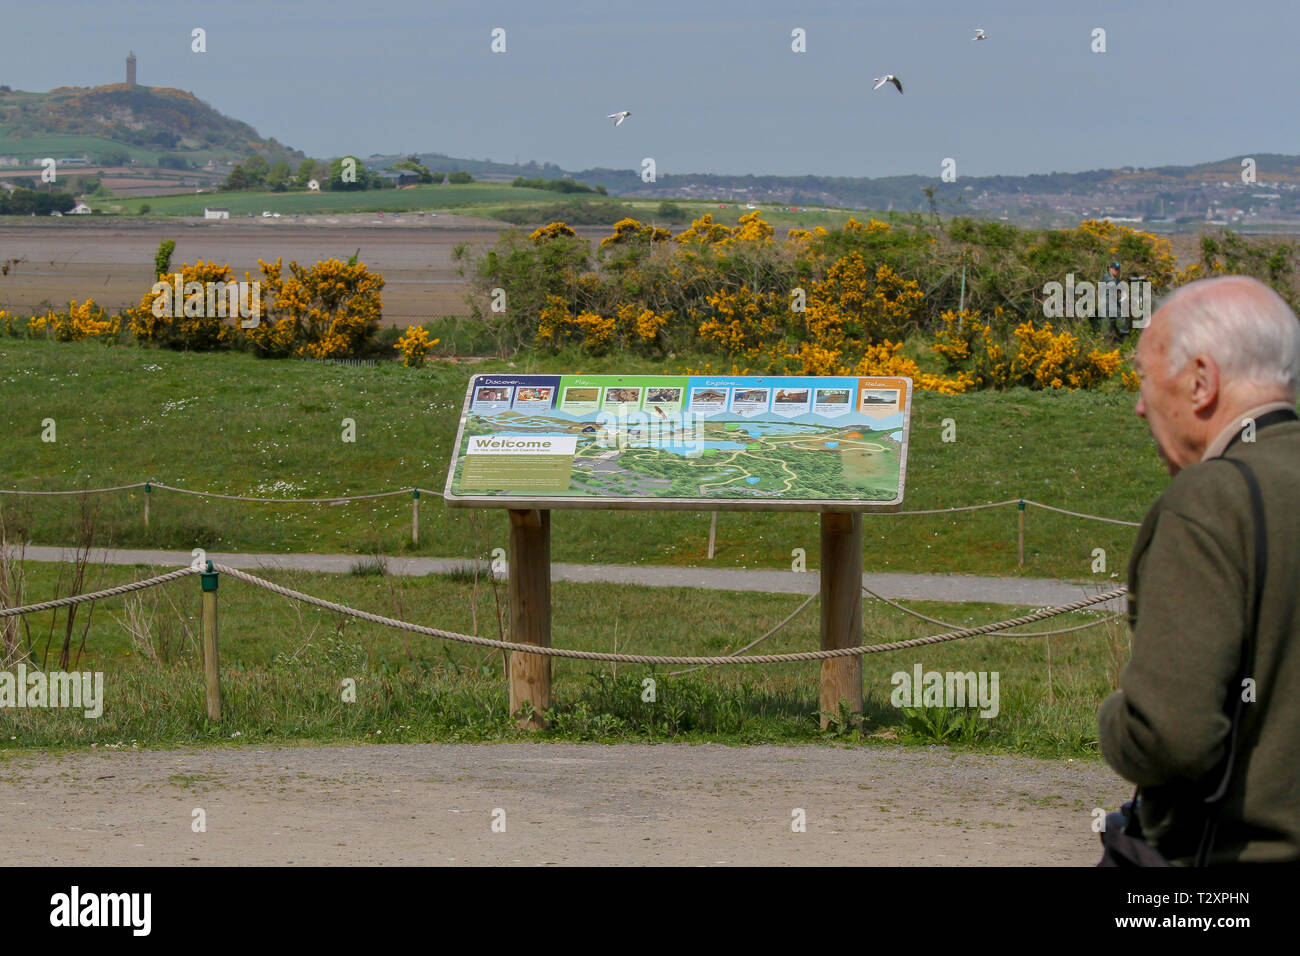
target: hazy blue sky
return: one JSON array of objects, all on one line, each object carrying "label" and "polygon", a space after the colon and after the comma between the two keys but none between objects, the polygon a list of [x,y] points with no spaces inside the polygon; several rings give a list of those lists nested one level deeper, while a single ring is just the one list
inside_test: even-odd
[{"label": "hazy blue sky", "polygon": [[[1295,0],[1136,2],[1034,0],[851,2],[547,0],[526,2],[419,0],[279,2],[272,0],[63,0],[56,4],[9,0],[0,19],[0,83],[31,90],[122,81],[128,48],[139,57],[139,83],[187,89],[223,112],[314,156],[429,151],[481,159],[550,161],[572,170],[598,166],[638,169],[643,156],[655,157],[660,174],[702,172],[850,175],[937,174],[943,157],[955,157],[959,175],[1013,174],[1201,162],[1239,154],[1300,153],[1300,59],[1295,50],[1300,7]],[[872,78],[890,71],[900,76],[906,92],[871,91]],[[1107,29],[1107,53],[1090,52],[1092,28]],[[190,30],[207,30],[207,53],[190,52]],[[490,52],[491,29],[506,29],[507,53]],[[807,53],[790,51],[795,26],[807,31]],[[625,108],[633,115],[617,130],[604,115]],[[988,41],[971,42],[974,27],[986,29]]]}]

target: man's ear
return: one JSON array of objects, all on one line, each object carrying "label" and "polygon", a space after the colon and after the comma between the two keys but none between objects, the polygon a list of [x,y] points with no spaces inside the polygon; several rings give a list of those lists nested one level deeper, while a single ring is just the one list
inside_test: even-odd
[{"label": "man's ear", "polygon": [[1198,415],[1213,407],[1219,398],[1221,382],[1220,372],[1216,362],[1207,356],[1197,356],[1192,360],[1191,397],[1194,410]]}]

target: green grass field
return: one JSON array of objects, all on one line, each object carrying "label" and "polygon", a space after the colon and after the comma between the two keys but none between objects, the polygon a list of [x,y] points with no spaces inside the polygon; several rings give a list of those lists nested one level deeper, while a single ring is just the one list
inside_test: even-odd
[{"label": "green grass field", "polygon": [[136,213],[142,205],[148,204],[150,216],[202,216],[205,207],[228,208],[232,216],[250,213],[258,215],[265,210],[287,214],[316,214],[370,212],[402,212],[422,210],[458,210],[465,207],[516,200],[523,202],[541,200],[554,201],[555,194],[540,190],[518,188],[497,184],[441,184],[394,190],[370,190],[359,192],[221,192],[187,196],[165,196],[124,199],[91,200],[91,206],[111,213],[115,207],[128,214]]},{"label": "green grass field", "polygon": [[0,154],[18,155],[26,157],[36,154],[57,158],[86,156],[91,159],[91,166],[77,167],[78,171],[95,170],[95,157],[106,150],[125,150],[140,163],[146,166],[156,165],[159,156],[172,151],[166,150],[152,150],[144,147],[119,144],[110,139],[82,134],[51,134],[29,137],[16,137],[0,133]]},{"label": "green grass field", "polygon": [[[501,652],[433,639],[337,617],[226,577],[219,593],[224,720],[212,725],[204,715],[198,580],[187,579],[79,609],[71,628],[69,669],[104,672],[103,716],[86,720],[83,711],[0,708],[0,752],[36,747],[159,746],[218,743],[485,741],[519,739],[508,710]],[[1126,631],[1112,623],[1055,637],[982,637],[864,657],[864,719],[819,730],[817,664],[727,666],[675,677],[665,668],[558,660],[553,664],[555,707],[545,739],[601,741],[704,740],[731,743],[892,740],[1061,757],[1096,757],[1096,710],[1127,654]],[[553,595],[555,647],[651,654],[727,654],[768,630],[802,603],[799,596],[640,588],[601,584],[556,584]],[[331,575],[267,571],[258,575],[286,586],[383,615],[498,638],[497,609],[505,584],[456,576],[392,579],[377,574]],[[987,720],[961,709],[908,713],[891,705],[892,675],[920,664],[927,671],[998,671],[1000,713]],[[865,642],[876,643],[932,634],[940,629],[868,599],[864,607]],[[20,640],[37,662],[56,668],[68,621],[48,613],[28,615]],[[815,602],[759,648],[768,654],[816,648],[819,613]],[[984,623],[1018,612],[1002,607],[921,603],[915,609],[960,625]],[[67,593],[67,566],[27,563],[26,601]],[[91,566],[84,586],[97,589],[155,574],[158,569]],[[1045,630],[1094,618],[1075,614],[1028,629]],[[356,702],[342,700],[346,678],[355,680]],[[656,682],[654,702],[643,700],[646,676]]]},{"label": "green grass field", "polygon": [[[561,355],[469,364],[435,361],[422,370],[259,360],[243,353],[193,354],[140,348],[0,339],[0,489],[65,490],[151,481],[197,490],[257,497],[329,497],[415,487],[441,491],[470,374],[510,368],[520,372],[679,372],[680,362],[660,364]],[[1129,393],[1117,392],[1046,393],[1017,390],[955,396],[915,393],[904,509],[931,509],[1026,497],[1070,510],[1138,521],[1167,479]],[[484,557],[507,544],[507,520],[501,510],[446,508],[437,494],[422,498],[420,546],[410,546],[410,498],[405,496],[335,505],[274,505],[199,499],[158,491],[152,497],[152,526],[144,528],[140,489],[84,498],[103,543],[184,549],[426,554],[454,558]],[[865,563],[867,570],[1047,576],[1119,581],[1135,529],[1033,510],[1028,513],[1025,568],[1016,565],[1016,508],[920,516],[865,516]],[[553,558],[556,562],[707,565],[708,513],[560,511],[553,520]],[[818,562],[818,518],[810,514],[723,514],[719,517],[715,567],[790,567],[792,549],[804,548],[811,568]],[[70,544],[78,539],[83,507],[81,497],[0,497],[8,522],[37,544]],[[342,442],[342,419],[356,420],[356,443]],[[55,420],[56,442],[41,441],[44,419]],[[941,441],[944,420],[955,423],[957,442]],[[1106,572],[1092,572],[1096,548],[1105,550]]]},{"label": "green grass field", "polygon": [[[370,190],[362,192],[237,192],[171,196],[116,198],[89,201],[92,207],[106,213],[134,215],[146,204],[151,217],[202,216],[205,207],[228,208],[232,216],[260,215],[263,210],[285,214],[323,215],[337,213],[440,211],[497,220],[507,211],[537,209],[539,218],[550,218],[541,212],[560,203],[579,201],[599,209],[606,206],[616,210],[632,209],[643,221],[660,221],[659,200],[631,200],[593,195],[566,196],[552,192],[493,183],[475,183],[463,185],[429,185],[397,190]],[[841,227],[852,214],[864,221],[870,213],[839,209],[789,211],[791,207],[769,203],[758,206],[765,220],[777,228],[781,236],[788,228]],[[710,213],[717,222],[731,224],[751,211],[742,204],[669,199],[686,214],[675,226],[685,227],[686,221]],[[611,223],[623,213],[613,212],[608,217]]]}]

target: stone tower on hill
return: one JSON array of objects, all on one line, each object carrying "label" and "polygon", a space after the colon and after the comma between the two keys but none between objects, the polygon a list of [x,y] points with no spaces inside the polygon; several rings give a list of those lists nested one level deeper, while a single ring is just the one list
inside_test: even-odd
[{"label": "stone tower on hill", "polygon": [[129,54],[126,60],[126,82],[128,86],[134,87],[136,84],[136,65],[137,61],[135,55],[132,50]]}]

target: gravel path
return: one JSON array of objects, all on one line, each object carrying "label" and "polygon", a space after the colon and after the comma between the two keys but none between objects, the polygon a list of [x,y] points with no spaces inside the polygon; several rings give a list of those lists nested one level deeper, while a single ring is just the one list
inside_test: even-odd
[{"label": "gravel path", "polygon": [[[500,745],[406,745],[156,751],[114,750],[55,755],[11,753],[0,760],[0,840],[7,865],[340,865],[373,864],[468,865],[1093,865],[1100,854],[1091,808],[1116,808],[1131,788],[1101,763],[958,753],[944,748],[778,746],[504,744]],[[791,830],[796,807],[806,814],[806,833]],[[204,810],[207,832],[192,832],[195,809]],[[504,811],[505,833],[492,830],[496,810]]]},{"label": "gravel path", "polygon": [[[1118,581],[1078,583],[1053,579],[893,573],[865,573],[862,581],[868,588],[891,599],[989,603],[1041,607],[1066,604],[1117,586]],[[818,572],[797,573],[788,571],[646,566],[552,564],[553,581],[617,583],[656,587],[688,587],[718,590],[810,594],[819,590]],[[249,571],[266,568],[345,573],[364,555],[318,554],[238,554],[209,552],[208,559]],[[189,552],[119,549],[91,553],[95,563],[185,566],[192,560]],[[386,557],[387,568],[393,575],[414,576],[448,572],[467,563],[456,559]],[[26,558],[35,561],[70,561],[74,551],[55,547],[27,546]],[[1100,610],[1123,611],[1122,599],[1096,606]]]}]

